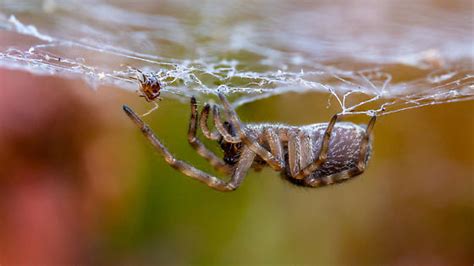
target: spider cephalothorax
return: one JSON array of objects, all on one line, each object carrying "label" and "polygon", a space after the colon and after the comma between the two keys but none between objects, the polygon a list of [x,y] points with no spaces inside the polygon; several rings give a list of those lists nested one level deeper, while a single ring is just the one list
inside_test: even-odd
[{"label": "spider cephalothorax", "polygon": [[237,163],[240,158],[241,152],[243,145],[242,143],[227,143],[229,142],[222,141],[220,144],[224,154],[223,158],[224,162],[230,165],[234,165]]},{"label": "spider cephalothorax", "polygon": [[[235,165],[238,161],[240,157],[243,145],[241,142],[235,143],[230,143],[228,142],[221,136],[218,141],[219,144],[223,152],[223,159],[225,163],[231,165]],[[235,130],[227,120],[223,124],[224,128],[232,135],[235,136]]]},{"label": "spider cephalothorax", "polygon": [[[224,123],[220,117],[220,108],[216,105],[206,104],[198,117],[196,99],[191,98],[191,117],[188,132],[188,140],[192,147],[218,170],[231,175],[231,179],[226,181],[204,172],[182,161],[176,159],[163,145],[150,129],[130,107],[124,106],[124,111],[131,118],[153,145],[164,157],[167,163],[183,173],[206,184],[212,188],[222,191],[233,191],[241,184],[249,168],[260,169],[266,165],[281,173],[284,178],[294,184],[307,187],[318,187],[343,182],[362,173],[370,156],[371,148],[371,133],[376,119],[374,115],[366,128],[347,122],[337,123],[338,115],[333,116],[330,122],[303,126],[292,126],[277,124],[243,124],[224,96],[219,94],[227,119]],[[205,147],[201,141],[196,137],[198,123],[204,136],[219,143],[224,153],[223,160]],[[212,131],[208,128],[207,121],[211,109],[216,130]]]}]

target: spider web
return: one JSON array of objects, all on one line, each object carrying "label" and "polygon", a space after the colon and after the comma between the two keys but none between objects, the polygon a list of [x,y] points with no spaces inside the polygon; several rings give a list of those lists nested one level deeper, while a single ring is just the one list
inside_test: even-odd
[{"label": "spider web", "polygon": [[137,90],[134,67],[155,74],[163,81],[163,97],[185,98],[192,94],[212,94],[218,91],[235,95],[234,107],[279,94],[315,91],[327,95],[329,103],[337,103],[342,113],[358,113],[383,115],[423,106],[474,99],[474,68],[473,9],[470,1],[451,1],[448,7],[436,2],[396,1],[320,1],[296,4],[285,1],[185,1],[112,1],[32,1],[2,0],[0,4],[0,67],[23,70],[38,74],[85,79],[92,88],[109,85],[128,90]]}]

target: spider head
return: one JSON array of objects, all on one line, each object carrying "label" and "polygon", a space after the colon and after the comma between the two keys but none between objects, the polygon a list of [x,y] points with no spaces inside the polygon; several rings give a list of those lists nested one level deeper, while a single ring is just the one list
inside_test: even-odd
[{"label": "spider head", "polygon": [[[226,142],[224,138],[220,137],[222,138],[218,141],[224,153],[224,157],[223,160],[228,164],[233,165],[237,163],[240,157],[243,145],[241,142],[237,143],[232,143]],[[229,122],[225,121],[224,126],[229,133],[233,136],[235,136],[236,135],[235,130]]]}]

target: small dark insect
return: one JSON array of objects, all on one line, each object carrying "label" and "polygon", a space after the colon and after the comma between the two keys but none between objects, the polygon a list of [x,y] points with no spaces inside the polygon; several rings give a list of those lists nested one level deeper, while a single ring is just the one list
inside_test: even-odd
[{"label": "small dark insect", "polygon": [[[223,160],[206,148],[196,136],[198,125],[198,113],[195,97],[191,98],[191,114],[188,132],[188,140],[192,147],[216,169],[231,176],[230,180],[226,181],[202,171],[183,161],[176,159],[160,141],[152,131],[130,107],[123,106],[124,111],[141,130],[158,152],[163,155],[167,163],[184,174],[202,182],[214,189],[221,191],[232,191],[239,187],[250,167],[259,170],[267,165],[280,172],[283,178],[296,185],[307,187],[317,187],[344,182],[364,172],[371,153],[371,132],[376,120],[374,115],[365,129],[353,123],[345,122],[336,123],[340,116],[334,115],[329,123],[312,124],[298,127],[279,124],[243,124],[225,97],[219,93],[227,119],[223,122],[220,117],[219,106],[206,104],[200,114],[199,123],[204,136],[219,143],[224,153]],[[216,131],[210,131],[207,122],[210,110],[212,110]]]},{"label": "small dark insect", "polygon": [[129,67],[131,69],[135,71],[136,75],[135,79],[139,82],[139,89],[140,97],[144,97],[147,102],[153,102],[155,106],[150,110],[141,116],[145,116],[155,111],[159,107],[156,100],[161,100],[160,96],[161,90],[161,83],[158,77],[153,73],[144,74],[141,70],[135,68]]}]

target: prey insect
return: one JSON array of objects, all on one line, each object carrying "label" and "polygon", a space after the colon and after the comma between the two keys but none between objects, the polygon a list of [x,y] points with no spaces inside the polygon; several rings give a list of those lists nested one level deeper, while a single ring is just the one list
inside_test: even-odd
[{"label": "prey insect", "polygon": [[[276,171],[280,172],[283,178],[296,185],[306,187],[319,187],[344,182],[364,172],[371,153],[371,135],[376,119],[374,115],[365,128],[350,122],[337,122],[341,115],[334,115],[329,123],[312,124],[303,126],[292,126],[279,124],[261,123],[242,123],[224,95],[218,94],[224,110],[225,120],[221,120],[220,107],[216,105],[206,104],[202,110],[199,118],[195,97],[191,98],[191,114],[188,132],[188,143],[218,171],[231,176],[229,182],[202,171],[183,161],[176,159],[161,142],[153,132],[132,109],[127,106],[123,106],[124,111],[142,132],[158,152],[162,154],[166,162],[185,175],[202,182],[214,189],[221,191],[233,191],[240,186],[247,172],[251,168],[258,170],[265,166],[269,166]],[[204,137],[218,142],[224,154],[222,159],[208,149],[204,145],[197,137],[197,130],[199,124]],[[216,130],[210,130],[208,126],[208,119],[211,111]]]},{"label": "prey insect", "polygon": [[136,77],[134,77],[139,83],[139,97],[143,97],[148,102],[152,102],[155,106],[141,116],[146,116],[156,110],[159,106],[156,100],[161,100],[160,95],[162,86],[159,77],[154,73],[149,73],[145,74],[140,70],[135,68],[129,67],[129,68],[136,72]]}]

